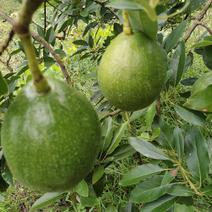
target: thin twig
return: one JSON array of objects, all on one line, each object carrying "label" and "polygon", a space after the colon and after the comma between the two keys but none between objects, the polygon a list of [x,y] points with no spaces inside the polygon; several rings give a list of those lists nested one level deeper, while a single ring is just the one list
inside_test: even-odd
[{"label": "thin twig", "polygon": [[120,109],[117,109],[117,110],[110,112],[103,116],[101,119],[102,120],[108,117],[112,117],[117,115],[122,112]]},{"label": "thin twig", "polygon": [[4,43],[0,48],[0,57],[8,47],[14,36],[14,33],[13,28],[9,33],[8,37],[5,41]]},{"label": "thin twig", "polygon": [[3,61],[0,57],[0,61],[10,72],[11,74],[13,71],[12,67],[8,64],[8,62]]},{"label": "thin twig", "polygon": [[207,25],[201,22],[197,22],[197,25],[200,26],[204,27],[208,32],[211,36],[212,34],[212,30],[207,26],[205,26]]},{"label": "thin twig", "polygon": [[47,49],[48,49],[51,54],[60,67],[65,79],[66,79],[67,83],[72,83],[69,75],[67,71],[65,66],[60,57],[54,50],[48,42],[36,33],[35,32],[31,32],[33,38],[40,43]]},{"label": "thin twig", "polygon": [[198,16],[196,17],[192,26],[188,29],[186,34],[184,38],[185,42],[189,39],[192,33],[196,28],[204,17],[211,5],[212,1],[212,0],[209,0],[200,12]]},{"label": "thin twig", "polygon": [[[73,83],[65,66],[62,60],[59,55],[55,52],[52,46],[44,39],[36,33],[35,32],[31,32],[31,34],[33,38],[44,46],[50,52],[54,59],[60,67],[65,79],[66,79],[67,83],[72,84],[74,84]],[[15,22],[12,18],[7,15],[0,9],[0,16],[3,18],[13,26],[14,26]]]}]

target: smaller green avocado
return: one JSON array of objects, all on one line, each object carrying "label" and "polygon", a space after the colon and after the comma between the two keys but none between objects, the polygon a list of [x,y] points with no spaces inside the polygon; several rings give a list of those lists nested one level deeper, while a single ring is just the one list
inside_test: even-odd
[{"label": "smaller green avocado", "polygon": [[167,70],[167,56],[165,52],[156,41],[152,40],[143,33],[141,32],[136,32],[128,36],[123,32],[114,39],[106,50],[101,60],[98,72],[98,80],[100,88],[107,99],[116,107],[128,111],[133,111],[141,109],[148,106],[158,97],[165,82]]}]

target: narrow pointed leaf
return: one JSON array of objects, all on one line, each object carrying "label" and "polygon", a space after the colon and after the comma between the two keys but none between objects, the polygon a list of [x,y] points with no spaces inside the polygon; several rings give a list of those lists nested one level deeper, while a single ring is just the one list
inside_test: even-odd
[{"label": "narrow pointed leaf", "polygon": [[176,47],[182,36],[185,30],[187,23],[188,22],[184,21],[180,23],[167,37],[164,42],[164,46],[167,52],[171,51],[172,49]]},{"label": "narrow pointed leaf", "polygon": [[119,145],[126,129],[127,129],[127,126],[128,122],[125,122],[125,124],[124,122],[116,133],[113,139],[112,143],[109,148],[107,152],[107,154],[109,154],[113,153],[113,152]]},{"label": "narrow pointed leaf", "polygon": [[192,127],[187,133],[185,140],[186,159],[187,165],[193,177],[202,182],[207,178],[209,171],[209,163],[210,163],[207,144],[201,132],[198,128],[194,127]]},{"label": "narrow pointed leaf", "polygon": [[212,72],[207,72],[209,73],[204,74],[201,78],[197,80],[192,88],[191,95],[187,100],[187,101],[184,105],[184,106],[189,108],[195,110],[206,112],[212,112]]},{"label": "narrow pointed leaf", "polygon": [[175,203],[174,208],[174,210],[172,211],[177,212],[195,212],[196,211],[194,207],[189,205]]},{"label": "narrow pointed leaf", "polygon": [[102,127],[102,135],[103,139],[102,148],[101,147],[102,151],[106,151],[110,145],[112,141],[113,131],[113,121],[111,117],[108,117],[104,122],[103,126]]},{"label": "narrow pointed leaf", "polygon": [[175,184],[177,185],[174,185],[169,189],[168,194],[172,195],[173,196],[180,196],[184,197],[193,196],[194,194],[194,192],[190,189],[185,186],[180,184]]},{"label": "narrow pointed leaf", "polygon": [[176,127],[174,130],[173,135],[173,140],[175,148],[176,151],[179,159],[181,160],[183,159],[184,151],[184,137],[183,132],[180,128]]},{"label": "narrow pointed leaf", "polygon": [[210,185],[206,186],[203,190],[202,188],[202,192],[204,193],[204,195],[211,197],[212,197],[212,185]]},{"label": "narrow pointed leaf", "polygon": [[130,201],[134,202],[135,203],[146,203],[151,202],[157,199],[167,193],[168,189],[172,186],[171,184],[165,185],[161,185],[161,179],[163,179],[159,176],[156,176],[152,178],[143,182],[136,186],[132,191],[130,197]]},{"label": "narrow pointed leaf", "polygon": [[81,181],[81,182],[77,184],[78,185],[74,187],[73,191],[74,191],[80,195],[80,196],[84,197],[88,197],[89,193],[89,188],[87,182],[84,180]]},{"label": "narrow pointed leaf", "polygon": [[140,10],[138,11],[129,11],[130,22],[132,27],[134,31],[141,31],[145,34],[150,38],[154,40],[156,40],[157,35],[158,25],[157,20],[154,21],[150,19],[146,12],[144,10]]},{"label": "narrow pointed leaf", "polygon": [[103,176],[105,171],[104,166],[101,166],[99,167],[95,170],[94,171],[92,178],[92,184],[94,184],[98,182]]},{"label": "narrow pointed leaf", "polygon": [[37,210],[45,207],[53,203],[58,199],[60,198],[63,193],[61,192],[49,192],[51,193],[47,193],[45,194],[37,200],[36,201],[32,206],[30,209],[30,212],[33,212]]},{"label": "narrow pointed leaf", "polygon": [[184,108],[177,105],[175,106],[175,110],[180,117],[187,122],[193,125],[198,126],[204,126],[205,122],[204,119],[203,119],[200,117],[196,115],[187,109]]},{"label": "narrow pointed leaf", "polygon": [[149,142],[143,141],[138,139],[134,137],[131,137],[129,140],[130,143],[135,150],[141,154],[149,158],[160,160],[169,160],[168,156],[163,153],[163,151],[156,147],[152,144]]},{"label": "narrow pointed leaf", "polygon": [[156,112],[156,102],[155,102],[151,104],[148,108],[147,112],[145,116],[145,120],[147,128],[147,131],[151,131],[152,129],[152,124],[154,120],[154,118],[156,114],[157,110]]},{"label": "narrow pointed leaf", "polygon": [[173,205],[176,198],[176,197],[168,195],[167,195],[165,196],[164,196],[150,203],[144,205],[143,209],[142,207],[142,212],[159,212],[166,211]]},{"label": "narrow pointed leaf", "polygon": [[157,15],[154,9],[155,8],[152,8],[146,0],[111,0],[109,6],[119,9],[123,9],[136,10],[144,10],[148,15],[150,19],[154,21],[157,20]]},{"label": "narrow pointed leaf", "polygon": [[142,180],[150,176],[150,175],[164,171],[164,169],[163,169],[157,165],[151,164],[145,164],[134,168],[124,175],[121,181],[120,180],[120,185],[124,186],[128,186],[131,185],[136,184]]},{"label": "narrow pointed leaf", "polygon": [[6,81],[3,77],[1,71],[0,74],[0,96],[3,95],[5,95],[8,91],[8,86]]},{"label": "narrow pointed leaf", "polygon": [[181,41],[178,45],[174,53],[172,58],[171,59],[169,67],[170,74],[171,76],[169,80],[168,81],[169,84],[175,86],[179,83],[182,77],[182,76],[184,69],[185,63],[185,59],[186,55],[185,54],[185,43]]},{"label": "narrow pointed leaf", "polygon": [[161,185],[166,185],[172,182],[175,178],[175,177],[172,173],[172,171],[167,171],[164,175],[162,180]]}]

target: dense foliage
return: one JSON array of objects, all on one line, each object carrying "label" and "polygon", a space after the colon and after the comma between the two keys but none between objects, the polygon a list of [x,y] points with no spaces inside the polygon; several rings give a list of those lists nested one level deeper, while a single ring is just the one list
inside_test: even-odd
[{"label": "dense foliage", "polygon": [[[211,162],[212,152],[212,114],[212,51],[212,37],[210,27],[201,22],[204,16],[210,8],[211,1],[199,0],[190,1],[172,0],[146,0],[79,0],[50,0],[45,2],[38,12],[32,26],[33,42],[36,48],[36,55],[43,71],[47,75],[66,80],[69,84],[82,92],[89,98],[98,113],[102,130],[102,140],[100,152],[94,168],[91,173],[71,191],[67,193],[46,193],[32,205],[31,211],[46,207],[52,203],[64,204],[61,210],[90,211],[169,211],[198,210],[207,211],[211,210],[212,184],[212,166]],[[122,32],[123,20],[121,10],[129,10],[129,19],[133,32],[142,31],[148,38],[161,45],[168,55],[168,72],[166,82],[159,98],[149,106],[141,110],[133,112],[126,112],[114,107],[103,95],[97,83],[98,65],[106,49],[114,38]],[[0,124],[3,124],[4,116],[14,98],[31,77],[21,43],[16,39],[11,49],[10,56],[19,58],[22,63],[15,71],[0,72]],[[1,191],[5,191],[9,185],[15,183],[8,168],[1,149]],[[204,26],[204,30],[195,41],[195,45],[188,45],[189,40],[198,25]],[[204,69],[191,71],[191,67],[199,54],[204,65]]]}]

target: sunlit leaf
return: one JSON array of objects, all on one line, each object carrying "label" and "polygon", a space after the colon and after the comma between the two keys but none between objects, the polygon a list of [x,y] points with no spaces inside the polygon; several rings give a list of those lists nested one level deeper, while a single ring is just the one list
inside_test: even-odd
[{"label": "sunlit leaf", "polygon": [[111,154],[118,146],[120,143],[125,131],[127,128],[128,122],[125,122],[125,124],[124,122],[115,134],[111,144],[107,152],[107,154]]},{"label": "sunlit leaf", "polygon": [[163,153],[163,151],[156,147],[152,144],[149,142],[143,141],[133,137],[132,137],[130,138],[129,139],[130,143],[134,149],[140,153],[141,154],[149,158],[160,160],[169,160],[168,156],[165,155],[165,153]]},{"label": "sunlit leaf", "polygon": [[158,173],[164,171],[164,169],[163,169],[157,165],[151,164],[143,164],[145,165],[138,166],[134,168],[125,174],[120,182],[120,185],[125,186],[127,186],[135,184],[139,182],[149,176],[153,174]]},{"label": "sunlit leaf", "polygon": [[58,199],[60,198],[63,193],[61,192],[50,192],[52,193],[47,193],[45,194],[37,200],[36,201],[32,206],[30,209],[30,212],[33,212],[39,209],[41,209],[53,203]]}]

